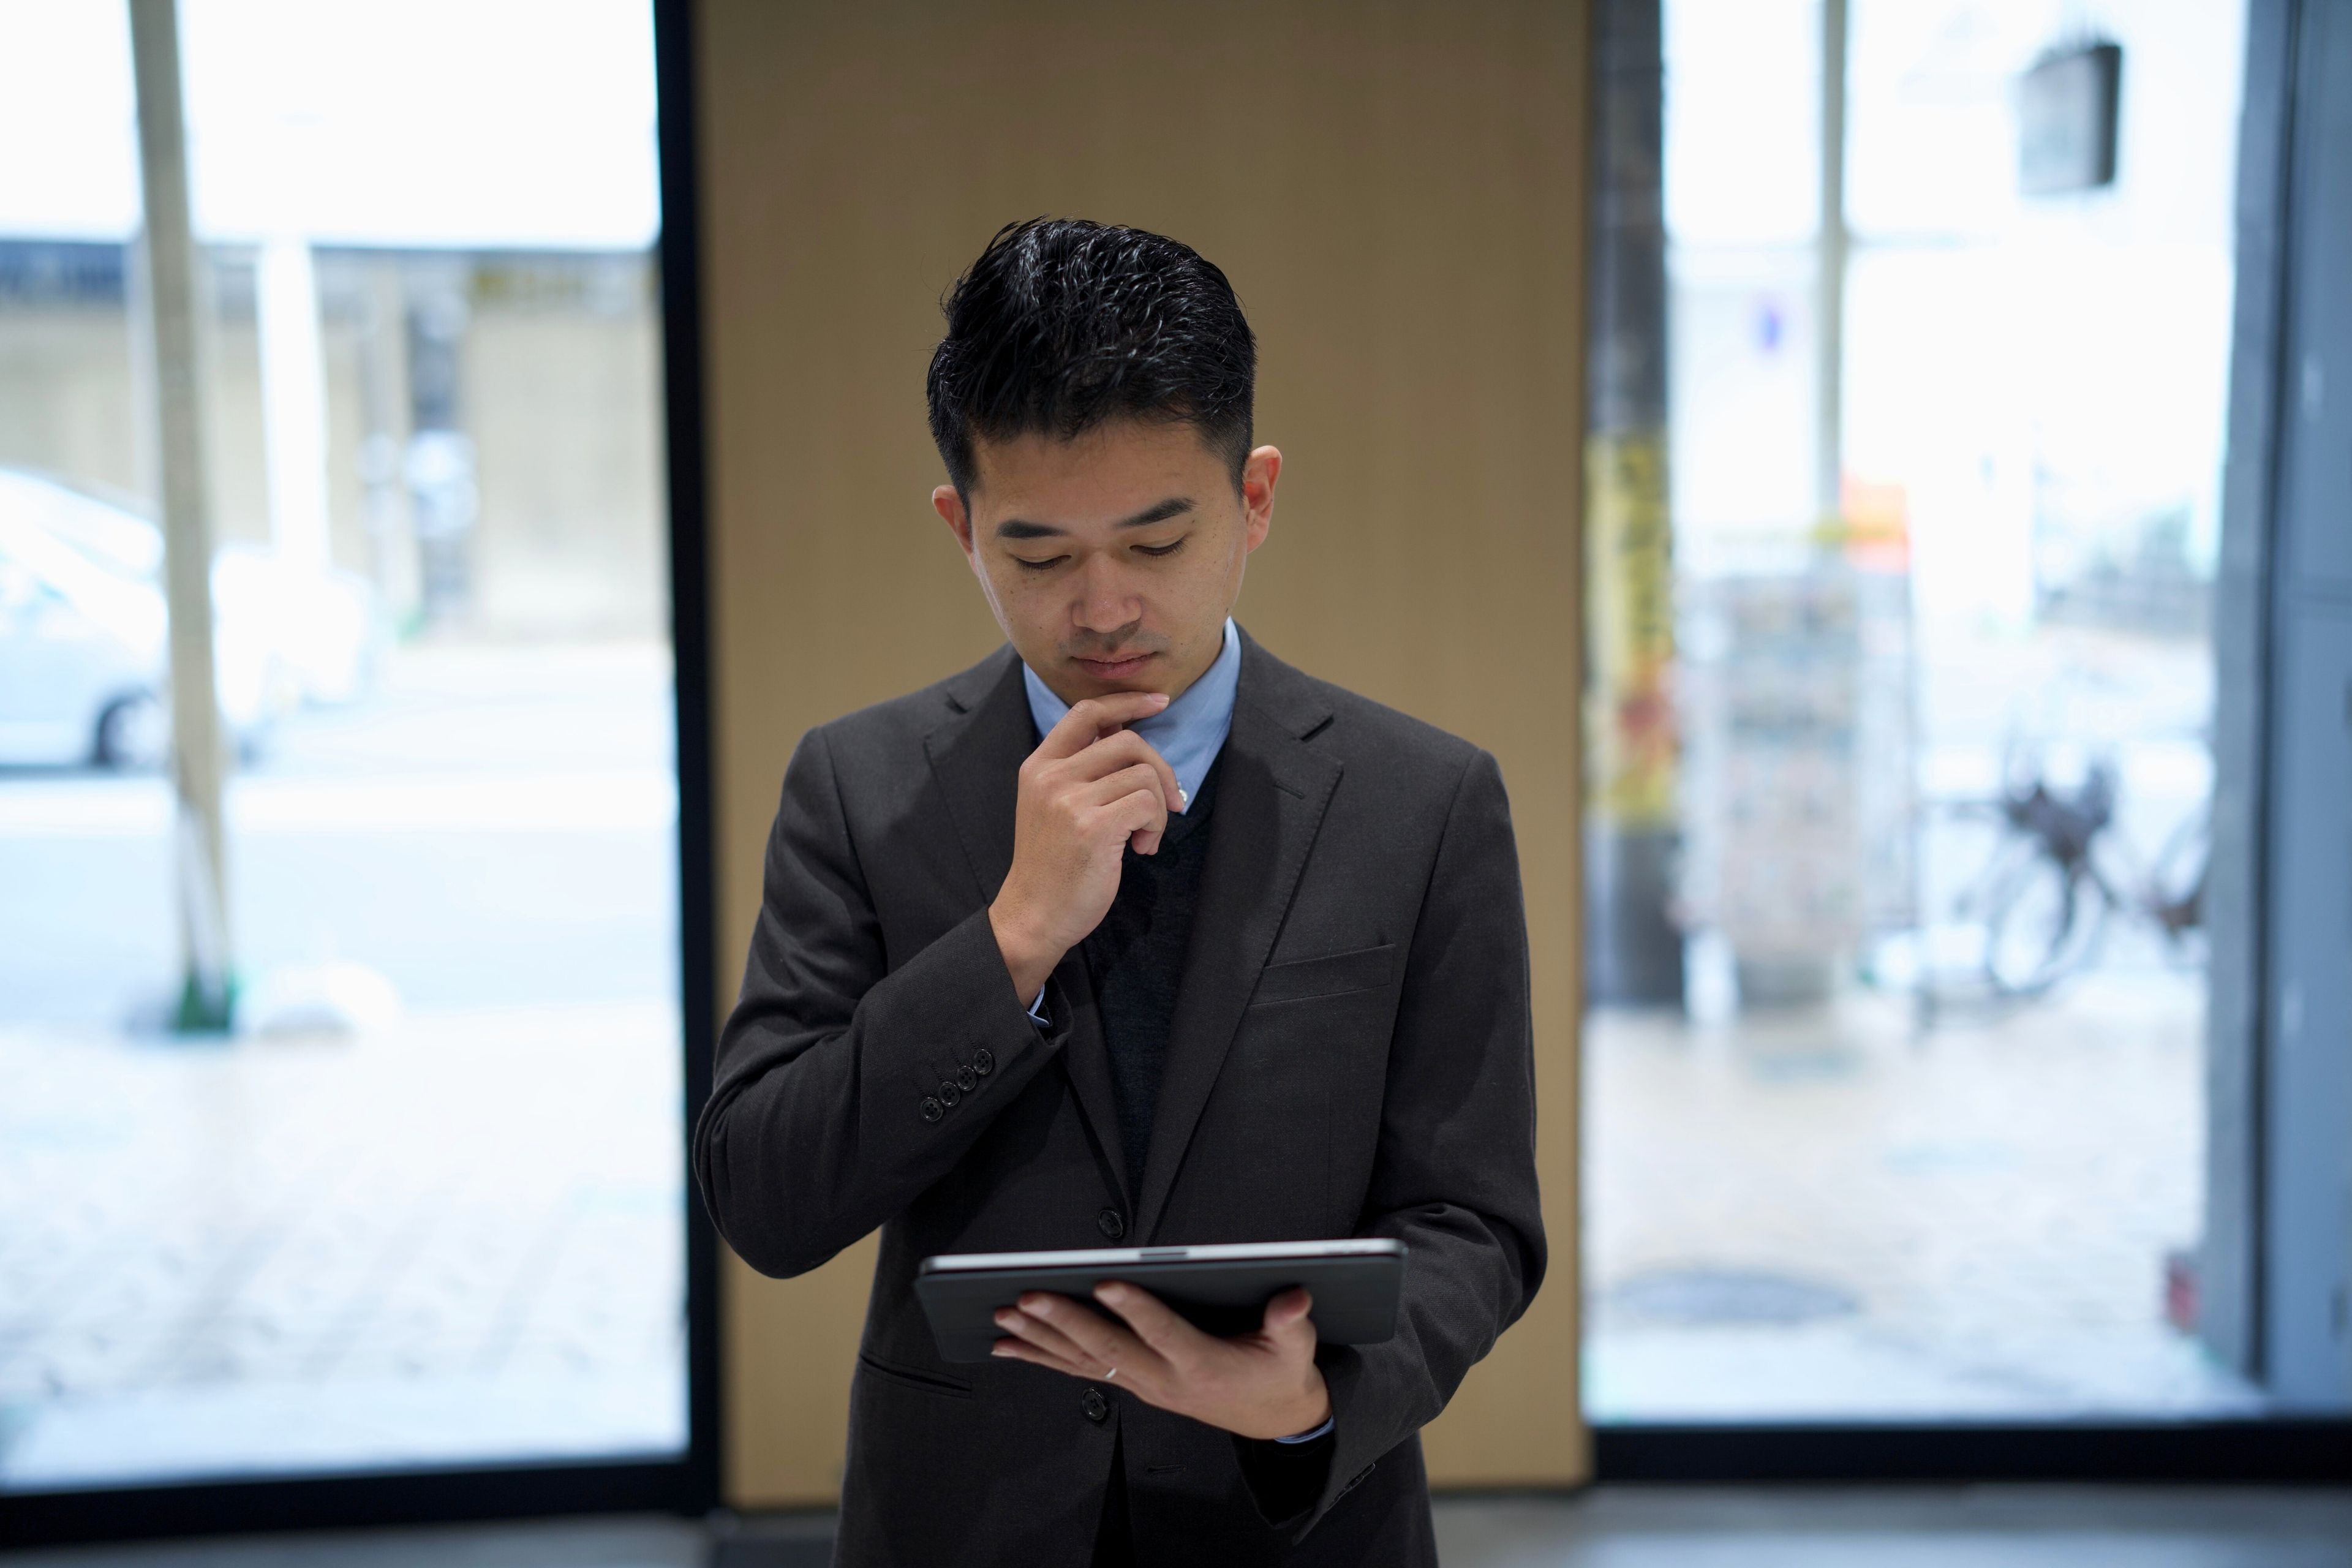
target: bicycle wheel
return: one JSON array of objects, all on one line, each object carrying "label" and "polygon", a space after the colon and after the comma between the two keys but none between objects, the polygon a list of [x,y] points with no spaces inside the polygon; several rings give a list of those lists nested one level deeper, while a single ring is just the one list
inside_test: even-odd
[{"label": "bicycle wheel", "polygon": [[2168,938],[2177,943],[2203,925],[2206,882],[2210,857],[2210,814],[2209,806],[2197,811],[2174,830],[2149,872],[2144,904]]},{"label": "bicycle wheel", "polygon": [[2096,943],[2097,928],[2105,906],[2081,870],[2038,853],[2018,864],[1995,889],[1987,902],[1985,966],[1988,979],[1994,991],[2011,996],[2033,997],[2086,962]]}]

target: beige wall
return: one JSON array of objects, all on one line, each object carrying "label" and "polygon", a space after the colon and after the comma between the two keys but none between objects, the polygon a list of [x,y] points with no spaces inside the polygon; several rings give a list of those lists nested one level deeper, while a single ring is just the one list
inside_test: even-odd
[{"label": "beige wall", "polygon": [[479,623],[508,636],[667,636],[666,500],[662,489],[660,332],[656,303],[648,296],[602,310],[517,304],[475,310],[466,346],[465,423],[477,444],[482,518],[476,554]]},{"label": "beige wall", "polygon": [[132,422],[132,353],[127,321],[122,309],[84,305],[45,308],[0,305],[0,466],[26,468],[64,476],[86,485],[128,491],[138,482],[136,436]]},{"label": "beige wall", "polygon": [[[1427,1434],[1433,1477],[1448,1484],[1560,1483],[1582,1478],[1588,1458],[1576,1388],[1577,603],[1585,6],[1571,0],[1108,6],[1056,0],[844,5],[706,0],[697,9],[711,489],[721,1005],[731,996],[757,903],[760,853],[790,747],[808,725],[931,680],[986,652],[999,637],[927,497],[940,473],[923,423],[922,382],[944,287],[1003,221],[1047,212],[1128,222],[1181,237],[1228,270],[1261,339],[1259,434],[1287,457],[1272,541],[1254,560],[1239,616],[1276,653],[1469,737],[1501,758],[1518,822],[1534,958],[1542,1170],[1555,1263],[1542,1297]],[[837,1484],[848,1380],[872,1244],[796,1282],[764,1281],[732,1265],[726,1291],[727,1488],[740,1505],[826,1500]]]},{"label": "beige wall", "polygon": [[[473,279],[473,305],[461,353],[461,418],[476,447],[481,511],[474,543],[475,629],[497,637],[654,638],[667,634],[659,310],[648,258],[604,257],[604,288],[579,286],[563,259],[550,266],[562,292],[531,292],[531,265],[458,256],[445,265]],[[77,484],[142,494],[137,393],[128,313],[122,302],[32,307],[0,300],[0,464],[50,471]],[[258,336],[247,283],[205,323],[207,474],[216,537],[226,542],[266,542],[269,523]],[[364,524],[362,328],[348,310],[330,310],[321,325],[327,390],[331,550],[337,565],[366,573],[374,555]],[[346,253],[324,265],[347,273],[362,265],[383,273],[396,311],[404,259],[394,252],[362,260]],[[389,379],[404,439],[408,390],[404,368]],[[250,271],[249,257],[215,255],[214,271]]]}]

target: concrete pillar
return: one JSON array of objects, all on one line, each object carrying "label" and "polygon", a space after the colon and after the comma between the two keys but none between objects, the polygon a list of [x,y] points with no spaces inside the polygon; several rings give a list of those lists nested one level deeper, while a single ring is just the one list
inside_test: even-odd
[{"label": "concrete pillar", "polygon": [[299,232],[273,235],[261,248],[257,275],[257,301],[268,502],[273,545],[281,562],[308,573],[323,574],[331,563],[327,398],[318,291],[311,247]]},{"label": "concrete pillar", "polygon": [[215,688],[210,574],[213,552],[205,475],[196,254],[193,239],[175,0],[129,0],[142,184],[147,317],[154,378],[160,510],[164,538],[180,923],[184,979],[173,1025],[185,1033],[226,1030],[234,1003],[234,975],[226,904],[223,797],[227,750]]}]

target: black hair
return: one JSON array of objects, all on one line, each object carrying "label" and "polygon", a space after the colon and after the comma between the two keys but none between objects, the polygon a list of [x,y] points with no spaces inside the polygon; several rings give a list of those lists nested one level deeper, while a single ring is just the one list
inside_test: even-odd
[{"label": "black hair", "polygon": [[1190,247],[1159,234],[1079,219],[1041,217],[1008,225],[997,234],[942,300],[948,331],[934,352],[926,383],[931,431],[952,483],[968,495],[974,480],[973,437],[1000,441],[1034,433],[1068,440],[1115,418],[1136,418],[1189,424],[1228,462],[1237,488],[1251,447],[1255,356],[1254,337],[1225,274]]}]

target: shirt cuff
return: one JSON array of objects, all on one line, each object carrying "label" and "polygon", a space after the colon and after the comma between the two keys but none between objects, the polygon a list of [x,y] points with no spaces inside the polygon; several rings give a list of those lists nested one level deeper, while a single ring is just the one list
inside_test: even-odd
[{"label": "shirt cuff", "polygon": [[1043,1008],[1045,994],[1045,988],[1042,987],[1027,1010],[1028,1016],[1041,1027],[1050,1028],[1051,1021],[1044,1013]]},{"label": "shirt cuff", "polygon": [[1336,1414],[1312,1430],[1293,1436],[1277,1437],[1273,1440],[1278,1444],[1292,1445],[1307,1443],[1321,1437],[1333,1430],[1336,1423]]}]

